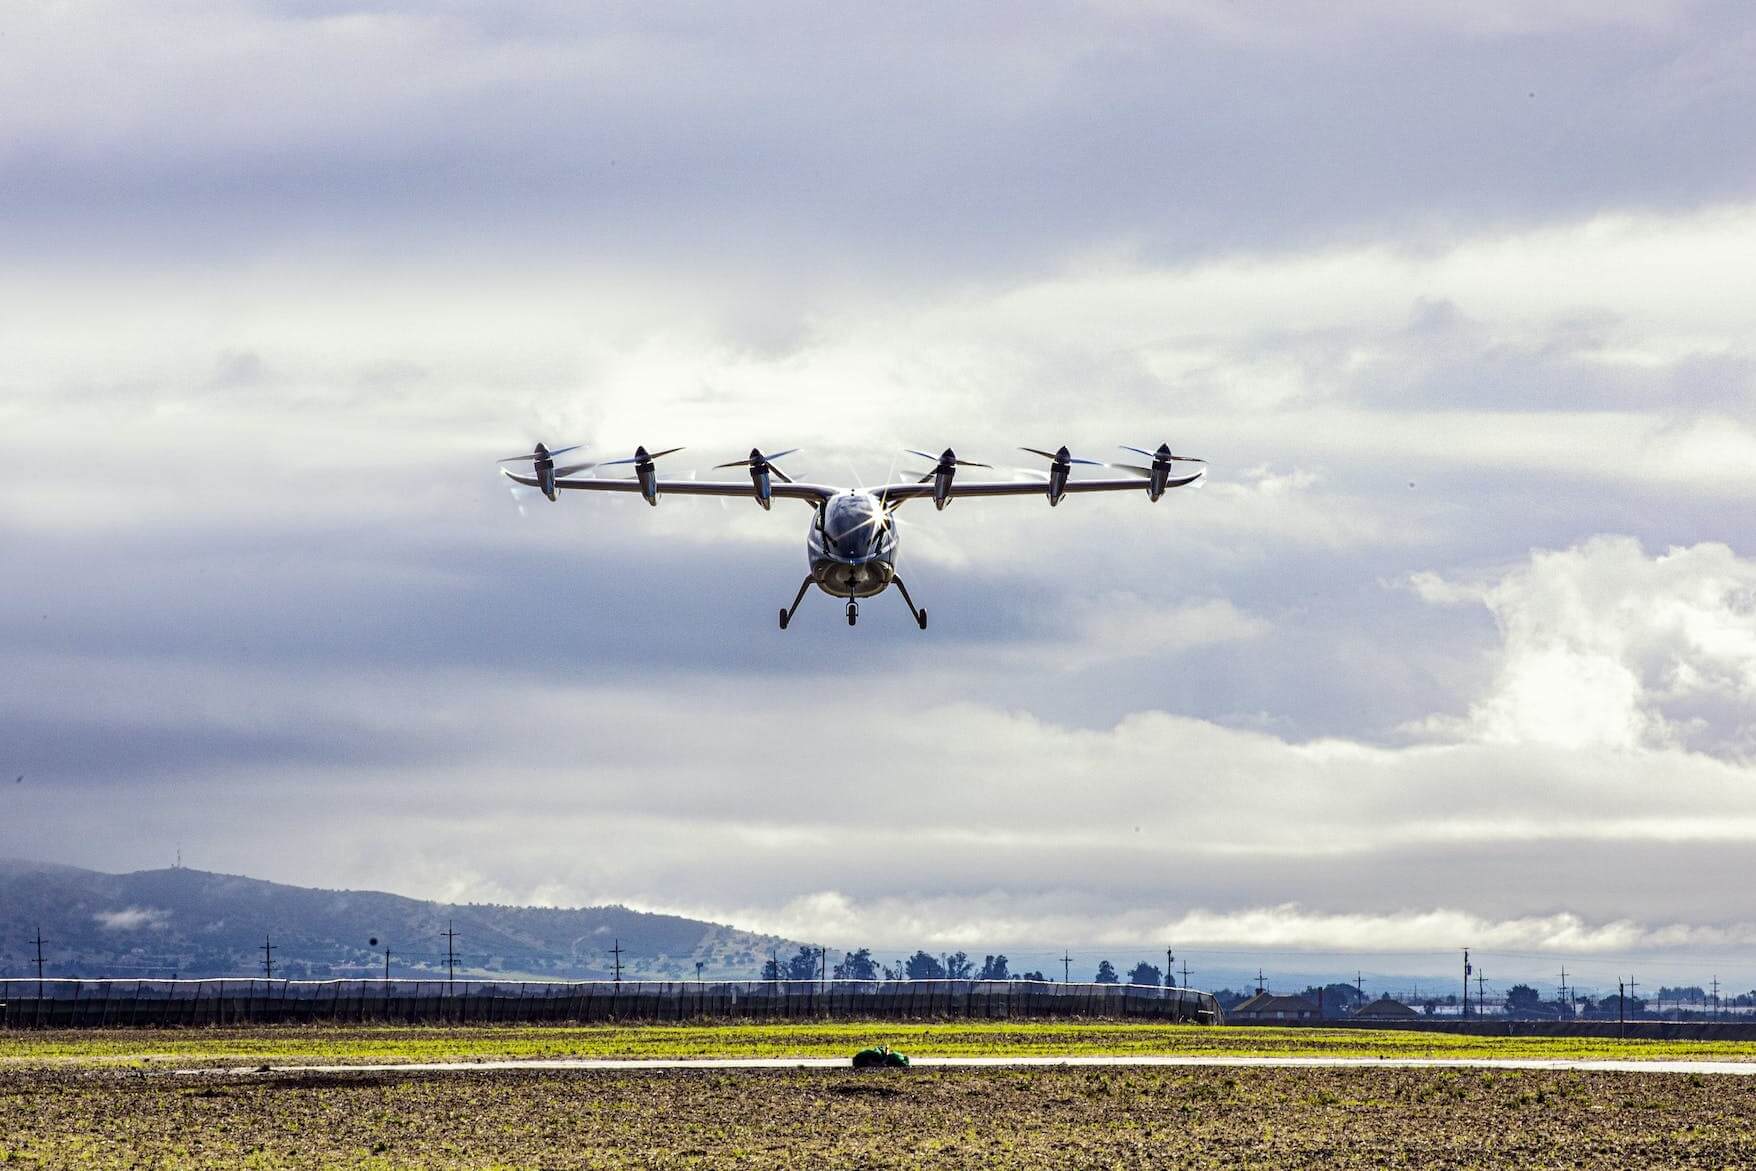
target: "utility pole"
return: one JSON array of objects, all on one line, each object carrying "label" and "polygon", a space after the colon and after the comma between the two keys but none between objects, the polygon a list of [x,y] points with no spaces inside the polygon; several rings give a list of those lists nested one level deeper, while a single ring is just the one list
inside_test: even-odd
[{"label": "utility pole", "polygon": [[698,983],[702,982],[704,966],[704,961],[697,960],[694,964]]},{"label": "utility pole", "polygon": [[1567,974],[1564,964],[1561,969],[1560,978],[1560,987],[1558,1001],[1561,1005],[1566,1005],[1567,1001]]},{"label": "utility pole", "polygon": [[1713,1015],[1713,1019],[1718,1019],[1720,1014],[1719,1009],[1719,982],[1716,974],[1712,980]]},{"label": "utility pole", "polygon": [[1187,966],[1186,955],[1182,965],[1182,987],[1189,988],[1189,970]]},{"label": "utility pole", "polygon": [[34,942],[35,946],[35,962],[37,970],[37,998],[39,1007],[44,994],[44,971],[43,938],[38,925]]},{"label": "utility pole", "polygon": [[1259,967],[1255,991],[1259,995],[1263,993],[1264,989],[1264,977],[1261,968]]},{"label": "utility pole", "polygon": [[1463,984],[1462,1017],[1467,1019],[1469,1012],[1468,983],[1473,970],[1469,957],[1469,948],[1463,948]]},{"label": "utility pole", "polygon": [[620,949],[619,938],[615,938],[613,949],[609,949],[614,958],[614,982],[618,984],[621,982],[621,962],[620,957],[624,949]]},{"label": "utility pole", "polygon": [[1485,1014],[1485,997],[1484,993],[1485,979],[1485,973],[1477,973],[1476,978],[1478,986],[1477,1001],[1477,1015],[1479,1017]]},{"label": "utility pole", "polygon": [[1174,957],[1172,949],[1167,947],[1166,951],[1167,959],[1167,964],[1165,970],[1166,979],[1168,984],[1174,985]]},{"label": "utility pole", "polygon": [[827,972],[826,947],[820,946],[819,950],[820,954],[820,961],[819,968],[820,982],[826,984],[828,979]]},{"label": "utility pole", "polygon": [[1625,1037],[1625,1002],[1626,990],[1625,983],[1619,979],[1618,986],[1618,1037]]},{"label": "utility pole", "polygon": [[1363,974],[1357,968],[1356,973],[1356,988],[1357,998],[1360,1003],[1364,1004],[1363,983]]},{"label": "utility pole", "polygon": [[269,935],[265,932],[265,941],[261,948],[265,958],[261,965],[265,970],[265,978],[272,981],[273,965],[272,953],[279,948],[271,943]]},{"label": "utility pole", "polygon": [[1064,983],[1070,983],[1070,966],[1072,958],[1064,948],[1064,956],[1061,958],[1064,965]]},{"label": "utility pole", "polygon": [[448,919],[447,930],[442,935],[447,941],[448,994],[454,989],[456,959],[454,945],[457,934],[453,929],[452,920]]},{"label": "utility pole", "polygon": [[384,978],[387,984],[390,978],[390,971],[391,951],[388,942],[384,949]]}]

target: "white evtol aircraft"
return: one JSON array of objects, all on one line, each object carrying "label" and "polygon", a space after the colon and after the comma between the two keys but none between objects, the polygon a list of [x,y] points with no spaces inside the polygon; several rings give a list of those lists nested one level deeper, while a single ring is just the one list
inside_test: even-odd
[{"label": "white evtol aircraft", "polygon": [[[549,500],[556,501],[558,489],[637,493],[653,506],[663,494],[733,497],[751,496],[766,511],[775,498],[803,500],[814,509],[807,540],[809,570],[790,607],[779,611],[779,625],[784,631],[813,583],[830,596],[846,599],[845,614],[850,627],[858,621],[858,601],[895,586],[921,630],[927,627],[927,612],[917,607],[895,569],[898,540],[894,512],[910,499],[931,498],[938,510],[961,497],[1042,496],[1054,507],[1069,493],[1143,490],[1154,503],[1168,490],[1195,482],[1205,471],[1172,476],[1176,462],[1205,463],[1199,458],[1173,454],[1166,443],[1151,452],[1131,447],[1122,448],[1150,459],[1150,466],[1115,464],[1072,456],[1064,445],[1054,452],[1021,448],[1050,462],[1041,480],[967,481],[956,478],[959,467],[992,467],[960,459],[949,447],[937,457],[910,449],[909,453],[935,462],[934,470],[913,481],[856,489],[792,481],[774,462],[798,449],[766,454],[754,448],[746,459],[716,466],[747,468],[750,482],[658,478],[655,461],[682,448],[651,452],[639,446],[632,457],[555,467],[555,458],[578,449],[578,445],[552,450],[538,442],[531,454],[508,457],[500,463],[532,461],[534,474],[524,475],[501,469],[512,481],[540,489]],[[632,464],[632,478],[568,478],[589,469]],[[1128,478],[1073,478],[1076,464],[1128,471]]]}]

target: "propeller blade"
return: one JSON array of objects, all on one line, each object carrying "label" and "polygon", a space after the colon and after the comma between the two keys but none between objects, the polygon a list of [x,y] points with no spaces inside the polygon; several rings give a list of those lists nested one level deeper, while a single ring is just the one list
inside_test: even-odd
[{"label": "propeller blade", "polygon": [[937,463],[939,459],[939,456],[915,449],[903,449],[905,453]]},{"label": "propeller blade", "polygon": [[554,474],[558,479],[598,466],[594,463],[587,462],[554,469]]},{"label": "propeller blade", "polygon": [[[1159,453],[1148,451],[1128,445],[1118,445],[1121,449],[1155,460],[1159,457]],[[1206,459],[1170,454],[1167,449],[1165,457],[1173,461],[1186,462],[1196,462],[1207,463]]]},{"label": "propeller blade", "polygon": [[[1020,450],[1048,459],[1053,463],[1058,463],[1063,457],[1058,453],[1052,453],[1029,447],[1021,447]],[[1100,467],[1108,466],[1102,461],[1070,456],[1066,457],[1068,464],[1075,464]]]},{"label": "propeller blade", "polygon": [[648,453],[648,458],[654,460],[658,458],[684,450],[684,447],[677,447],[656,452],[652,452]]},{"label": "propeller blade", "polygon": [[751,461],[747,459],[743,459],[712,466],[715,470],[749,466]]},{"label": "propeller blade", "polygon": [[[505,458],[496,461],[502,463],[529,460],[533,461],[544,458],[533,452]],[[547,451],[547,458],[552,458],[582,448],[584,444],[578,444]]]},{"label": "propeller blade", "polygon": [[1146,478],[1151,478],[1153,472],[1149,469],[1133,465],[1121,464],[1112,464],[1111,467],[1115,469],[1125,471]]},{"label": "propeller blade", "polygon": [[764,458],[770,462],[797,453],[800,449],[788,449],[775,453],[765,454]]}]

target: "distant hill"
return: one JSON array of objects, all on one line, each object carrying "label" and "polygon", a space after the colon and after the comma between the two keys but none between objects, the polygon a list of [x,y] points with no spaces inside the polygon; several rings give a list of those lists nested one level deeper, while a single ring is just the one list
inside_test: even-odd
[{"label": "distant hill", "polygon": [[0,860],[0,976],[35,975],[33,939],[40,923],[48,974],[96,976],[240,976],[260,973],[265,932],[273,939],[276,976],[319,978],[383,974],[383,945],[390,947],[392,976],[444,974],[447,922],[455,928],[460,975],[562,979],[608,977],[613,961],[607,950],[620,939],[624,978],[694,977],[697,960],[708,978],[754,977],[773,948],[785,959],[799,943],[702,921],[608,906],[565,909],[429,902],[381,892],[312,889],[182,868],[112,874],[42,863]]}]

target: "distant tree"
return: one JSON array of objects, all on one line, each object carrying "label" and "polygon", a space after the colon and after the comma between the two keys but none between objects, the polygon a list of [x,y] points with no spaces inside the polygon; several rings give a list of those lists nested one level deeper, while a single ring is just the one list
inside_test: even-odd
[{"label": "distant tree", "polygon": [[967,979],[971,978],[975,970],[973,962],[964,951],[959,951],[947,957],[946,964],[947,977],[954,979]]},{"label": "distant tree", "polygon": [[1003,954],[986,956],[977,979],[984,980],[1009,980],[1008,957]]},{"label": "distant tree", "polygon": [[930,955],[923,950],[919,950],[906,961],[905,974],[909,980],[946,979],[946,969],[937,957]]},{"label": "distant tree", "polygon": [[869,947],[847,952],[839,963],[833,969],[834,978],[841,980],[856,980],[869,981],[878,979],[879,975],[878,965],[873,961]]},{"label": "distant tree", "polygon": [[817,979],[820,970],[819,966],[820,960],[818,948],[801,945],[797,954],[788,961],[786,978],[801,981]]},{"label": "distant tree", "polygon": [[1162,979],[1161,969],[1145,961],[1141,961],[1129,972],[1128,981],[1129,985],[1146,986],[1159,986]]},{"label": "distant tree", "polygon": [[765,981],[776,981],[782,978],[782,968],[776,959],[771,958],[764,961],[761,978]]},{"label": "distant tree", "polygon": [[1223,988],[1214,993],[1215,998],[1222,1010],[1228,1010],[1250,998],[1251,993],[1238,991],[1227,988]]},{"label": "distant tree", "polygon": [[1096,983],[1105,984],[1119,984],[1119,977],[1112,963],[1107,959],[1101,960],[1094,978]]},{"label": "distant tree", "polygon": [[1050,982],[1043,972],[1038,970],[1025,972],[1014,978],[1023,981],[1030,981],[1044,983]]},{"label": "distant tree", "polygon": [[1532,986],[1520,983],[1508,988],[1505,995],[1506,1005],[1509,1011],[1535,1011],[1541,1006],[1541,994]]},{"label": "distant tree", "polygon": [[1365,998],[1356,985],[1340,982],[1334,982],[1321,987],[1308,986],[1298,995],[1320,1007],[1325,1018],[1341,1018],[1364,1002]]}]

